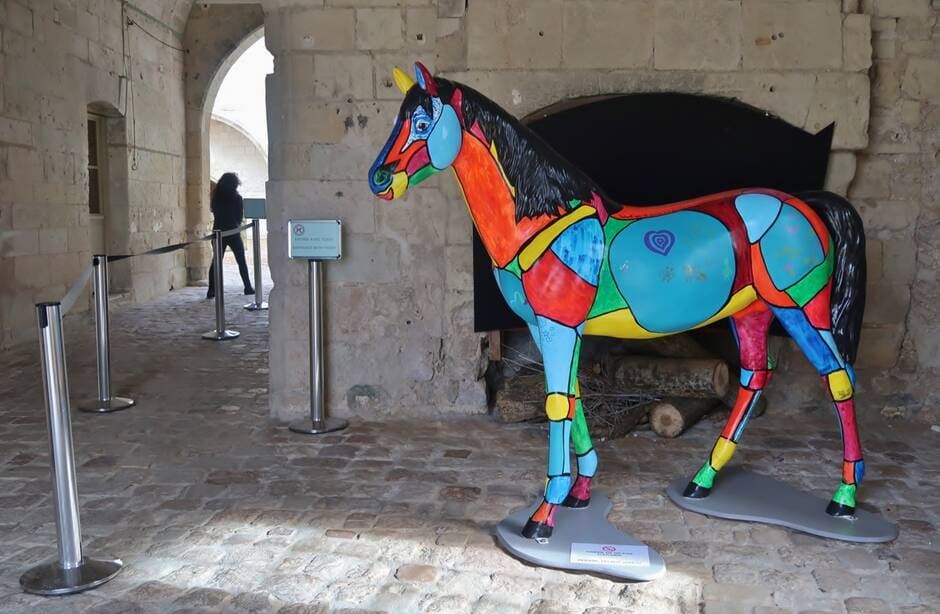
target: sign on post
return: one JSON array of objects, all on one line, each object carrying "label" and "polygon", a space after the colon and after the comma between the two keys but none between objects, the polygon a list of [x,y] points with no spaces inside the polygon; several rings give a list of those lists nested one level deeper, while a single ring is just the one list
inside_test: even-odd
[{"label": "sign on post", "polygon": [[245,219],[266,219],[266,211],[265,206],[266,200],[263,198],[245,198],[243,201],[243,214]]},{"label": "sign on post", "polygon": [[289,258],[294,259],[317,260],[339,260],[342,254],[341,237],[341,220],[290,220],[288,224],[289,242]]}]

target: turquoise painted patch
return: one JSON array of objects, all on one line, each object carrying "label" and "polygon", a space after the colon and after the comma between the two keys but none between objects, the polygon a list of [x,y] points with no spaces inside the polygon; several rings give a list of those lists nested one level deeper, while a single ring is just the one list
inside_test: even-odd
[{"label": "turquoise painted patch", "polygon": [[631,308],[639,324],[650,331],[665,333],[687,330],[713,317],[728,301],[735,275],[735,261],[731,236],[727,228],[718,220],[704,213],[693,211],[681,211],[660,217],[638,220],[621,231],[611,242],[609,259],[611,272],[617,286]]},{"label": "turquoise painted patch", "polygon": [[782,203],[778,198],[764,194],[742,194],[735,199],[735,206],[746,227],[749,242],[753,243],[758,241],[772,225],[781,209]]},{"label": "turquoise painted patch", "polygon": [[778,289],[783,290],[791,286],[824,260],[824,252],[818,236],[807,218],[795,208],[784,204],[778,217],[759,242],[763,258],[772,281]]},{"label": "turquoise painted patch", "polygon": [[509,307],[521,318],[528,323],[534,325],[536,322],[536,317],[532,308],[527,299],[520,279],[507,270],[496,268],[494,272],[497,284],[501,292]]},{"label": "turquoise painted patch", "polygon": [[551,249],[554,253],[563,263],[591,285],[597,286],[600,268],[604,251],[604,235],[599,221],[595,218],[588,218],[575,223],[563,231],[551,245]]}]

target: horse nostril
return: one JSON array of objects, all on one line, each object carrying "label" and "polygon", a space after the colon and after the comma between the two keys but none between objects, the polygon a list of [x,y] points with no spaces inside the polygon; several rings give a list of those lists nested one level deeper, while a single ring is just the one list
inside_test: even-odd
[{"label": "horse nostril", "polygon": [[376,170],[373,175],[373,184],[378,187],[383,188],[390,184],[392,179],[392,174],[387,166],[383,165]]}]

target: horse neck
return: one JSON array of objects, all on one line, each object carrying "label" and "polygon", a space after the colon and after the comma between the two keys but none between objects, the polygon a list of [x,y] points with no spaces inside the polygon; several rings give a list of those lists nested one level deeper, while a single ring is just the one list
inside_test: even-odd
[{"label": "horse neck", "polygon": [[509,184],[501,165],[496,150],[482,141],[481,136],[464,130],[461,149],[452,166],[476,228],[493,262],[500,267],[504,267],[514,258],[525,243],[558,216],[545,215],[516,221],[514,187]]}]

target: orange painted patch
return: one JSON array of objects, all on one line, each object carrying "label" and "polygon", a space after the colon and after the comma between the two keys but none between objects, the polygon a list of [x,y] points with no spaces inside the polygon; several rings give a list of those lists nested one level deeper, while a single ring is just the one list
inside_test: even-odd
[{"label": "orange painted patch", "polygon": [[819,291],[813,299],[803,307],[803,311],[814,328],[829,330],[831,323],[831,309],[830,305],[831,289],[831,280],[824,288]]},{"label": "orange painted patch", "polygon": [[517,223],[515,217],[515,203],[500,168],[485,145],[471,133],[464,131],[462,149],[453,164],[455,172],[476,227],[487,250],[497,266],[504,267],[514,258],[524,243],[558,217],[543,215],[535,218],[524,218]]},{"label": "orange painted patch", "polygon": [[790,296],[784,292],[776,288],[771,279],[763,259],[759,243],[750,245],[751,261],[751,268],[755,286],[757,290],[759,297],[771,305],[783,307],[792,307],[796,306],[794,302]]}]

